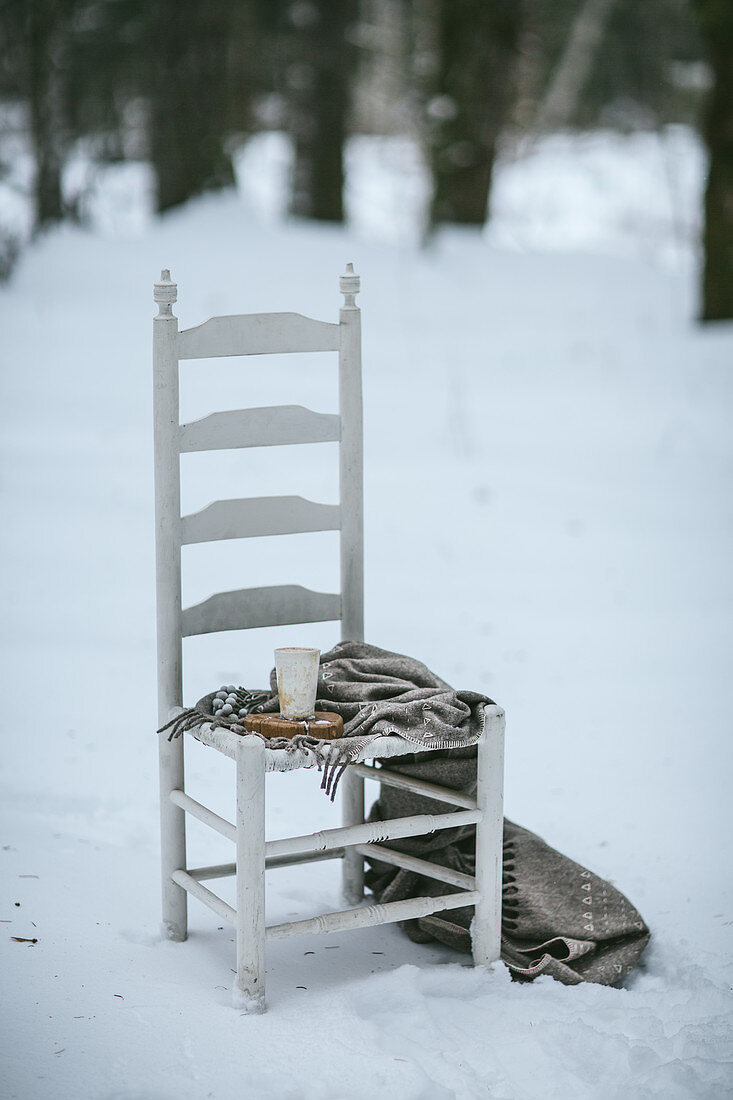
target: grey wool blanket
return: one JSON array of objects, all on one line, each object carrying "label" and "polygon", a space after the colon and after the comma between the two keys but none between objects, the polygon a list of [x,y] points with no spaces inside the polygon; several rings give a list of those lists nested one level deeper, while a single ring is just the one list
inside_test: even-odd
[{"label": "grey wool blanket", "polygon": [[[272,746],[309,751],[323,773],[323,787],[332,792],[342,771],[372,739],[391,733],[432,750],[389,759],[388,768],[472,795],[476,792],[476,744],[483,731],[485,696],[475,692],[456,691],[417,660],[363,643],[343,642],[321,657],[316,709],[340,713],[344,720],[344,738],[327,744],[305,736]],[[553,849],[536,835],[504,819],[501,958],[516,978],[530,980],[545,973],[569,985],[585,981],[609,985],[618,984],[634,968],[649,940],[649,930],[634,906],[612,885]],[[463,826],[423,836],[392,840],[394,848],[471,875],[475,869],[475,826]],[[380,903],[452,892],[454,887],[372,859],[365,881]],[[474,910],[469,906],[402,923],[409,937],[421,943],[436,939],[459,950],[470,951],[470,924]],[[424,813],[447,813],[455,806],[381,784],[379,798],[371,808],[369,820],[375,821]],[[211,720],[211,694],[163,728],[173,736]],[[273,669],[270,693],[250,692],[252,711],[277,711],[278,703]],[[236,719],[225,724],[236,730]]]},{"label": "grey wool blanket", "polygon": [[[635,967],[649,940],[649,930],[635,907],[613,885],[556,851],[535,834],[504,819],[501,958],[516,978],[529,980],[546,973],[568,985],[586,981],[609,985],[618,984]],[[476,750],[469,748],[446,753],[421,753],[390,760],[388,768],[473,795],[476,788]],[[471,875],[475,872],[475,826],[466,826],[429,835],[390,841],[390,847]],[[371,859],[365,882],[380,902],[451,892],[455,887]],[[403,923],[409,938],[421,942],[437,940],[464,951],[470,951],[470,924],[474,910],[468,906]],[[452,807],[413,793],[382,785],[380,796],[368,815],[371,821],[423,813],[446,813]]]}]

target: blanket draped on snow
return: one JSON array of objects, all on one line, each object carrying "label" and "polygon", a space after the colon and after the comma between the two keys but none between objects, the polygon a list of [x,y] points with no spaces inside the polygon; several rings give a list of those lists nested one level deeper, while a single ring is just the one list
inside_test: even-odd
[{"label": "blanket draped on snow", "polygon": [[[501,958],[516,977],[527,980],[546,973],[569,985],[585,981],[609,985],[618,983],[634,968],[649,940],[649,930],[637,910],[614,886],[550,847],[535,834],[504,819]],[[389,769],[471,794],[476,794],[476,749],[467,749],[444,753],[421,753],[389,760]],[[475,869],[475,826],[466,826],[425,836],[391,840],[390,847],[473,876]],[[417,896],[433,896],[453,892],[455,887],[371,859],[365,882],[381,903]],[[470,924],[474,909],[467,907],[404,922],[406,934],[419,943],[436,939],[461,950],[470,951]],[[422,813],[446,813],[451,806],[410,792],[382,785],[379,799],[372,808],[368,819],[374,821]]]},{"label": "blanket draped on snow", "polygon": [[[391,733],[432,749],[388,760],[388,768],[475,796],[476,787],[476,743],[483,732],[485,695],[455,690],[416,660],[362,643],[344,642],[321,657],[316,708],[343,715],[345,737],[326,746],[309,737],[274,743],[274,747],[300,748],[311,752],[324,773],[324,786],[333,790],[335,767],[342,769],[374,738]],[[503,850],[502,959],[517,978],[530,979],[545,973],[569,985],[587,981],[610,985],[620,982],[636,965],[649,939],[649,930],[638,912],[615,887],[551,848],[533,833],[505,820]],[[393,848],[472,875],[475,869],[475,826],[463,826],[426,835],[389,841]],[[455,887],[371,859],[366,881],[379,902],[454,892]],[[470,924],[474,909],[469,906],[402,923],[408,935],[419,943],[436,939],[460,950],[470,951]],[[454,806],[382,784],[380,796],[370,811],[369,821],[454,811]],[[172,737],[193,726],[211,721],[211,695],[172,722]],[[275,676],[271,673],[271,696],[255,695],[257,711],[278,710]]]}]

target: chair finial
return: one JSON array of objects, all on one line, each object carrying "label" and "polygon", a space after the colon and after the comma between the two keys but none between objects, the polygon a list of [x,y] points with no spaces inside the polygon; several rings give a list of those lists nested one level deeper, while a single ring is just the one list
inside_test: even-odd
[{"label": "chair finial", "polygon": [[360,291],[360,277],[354,273],[353,263],[347,263],[345,272],[340,278],[339,283],[340,291],[344,296],[344,304],[342,308],[347,309],[357,309],[355,297]]},{"label": "chair finial", "polygon": [[159,306],[158,318],[168,318],[173,317],[172,306],[177,300],[177,284],[171,281],[169,269],[162,269],[160,280],[154,284],[154,300]]}]

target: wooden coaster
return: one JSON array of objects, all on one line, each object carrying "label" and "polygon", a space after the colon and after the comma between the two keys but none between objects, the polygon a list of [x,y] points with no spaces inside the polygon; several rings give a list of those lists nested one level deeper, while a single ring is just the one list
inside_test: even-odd
[{"label": "wooden coaster", "polygon": [[244,718],[244,727],[249,732],[256,732],[267,738],[292,738],[297,735],[302,734],[321,739],[335,739],[343,736],[343,718],[336,713],[316,712],[313,718],[308,720],[297,720],[284,718],[281,714],[250,714]]}]

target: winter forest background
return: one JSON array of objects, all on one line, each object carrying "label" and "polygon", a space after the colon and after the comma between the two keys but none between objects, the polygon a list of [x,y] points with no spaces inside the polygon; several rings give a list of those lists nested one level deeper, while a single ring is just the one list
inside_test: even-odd
[{"label": "winter forest background", "polygon": [[202,193],[234,186],[241,151],[255,134],[274,131],[286,136],[291,160],[287,208],[294,216],[339,223],[346,217],[347,145],[360,136],[386,136],[413,141],[427,179],[425,201],[417,216],[426,237],[441,224],[482,226],[489,217],[492,170],[498,154],[512,159],[527,143],[562,129],[660,132],[682,124],[704,132],[710,159],[703,235],[705,257],[701,317],[708,319],[733,316],[731,119],[733,98],[733,13],[725,0],[413,0],[103,0],[1,0],[0,95],[4,103],[0,133],[0,187],[17,201],[0,206],[0,271],[7,274],[29,234],[62,219],[90,222],[92,191],[104,166],[143,163],[152,169],[150,202],[162,213]]},{"label": "winter forest background", "polygon": [[[11,1100],[375,1100],[719,1100],[730,1092],[733,1051],[731,654],[733,641],[733,4],[712,0],[0,0],[0,735],[0,1092]],[[232,932],[192,899],[187,943],[160,938],[151,387],[152,282],[171,268],[181,328],[218,314],[286,310],[336,320],[339,275],[349,261],[361,276],[364,346],[366,640],[417,657],[456,687],[486,692],[507,709],[505,814],[627,893],[653,932],[641,964],[620,988],[511,982],[503,966],[483,974],[446,946],[412,943],[397,926],[278,942],[267,952],[268,1013],[243,1019],[231,1006]],[[333,357],[300,355],[182,364],[181,418],[189,421],[219,409],[297,402],[326,413],[338,407]],[[186,546],[183,602],[194,603],[221,589],[289,582],[332,592],[339,564],[335,532]],[[335,444],[182,456],[183,511],[194,512],[214,499],[293,493],[324,502],[337,499]],[[223,684],[266,685],[275,645],[334,645],[334,623],[189,638],[183,660],[186,703]],[[339,909],[338,861],[274,871],[267,881],[268,924]],[[312,771],[268,780],[268,837],[295,835],[339,823]],[[191,796],[232,818],[231,765],[196,743],[186,745]],[[191,866],[230,861],[230,845],[192,820],[187,838]]]}]

